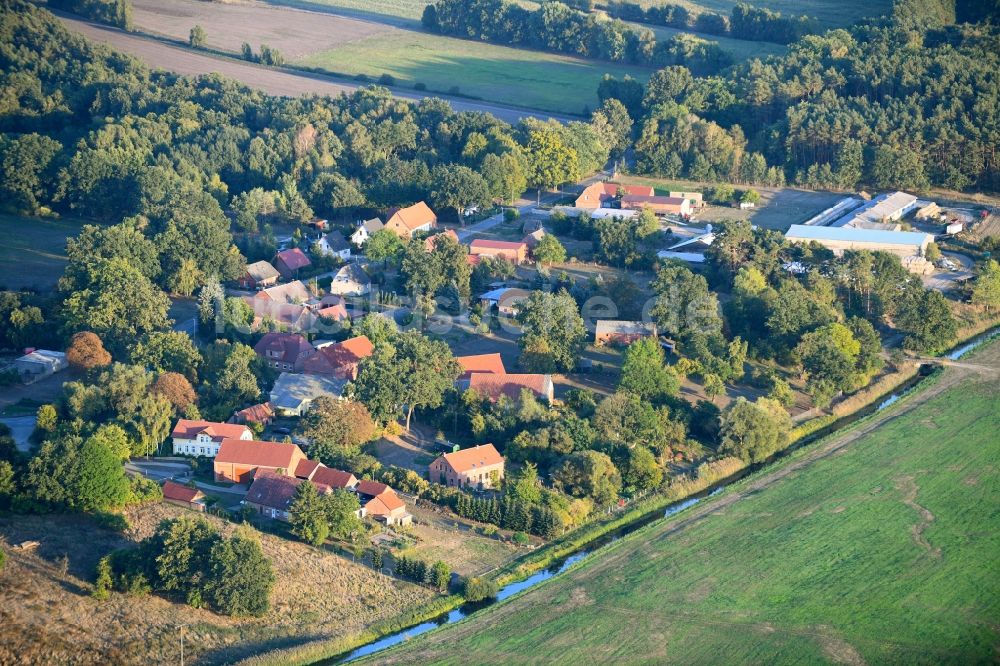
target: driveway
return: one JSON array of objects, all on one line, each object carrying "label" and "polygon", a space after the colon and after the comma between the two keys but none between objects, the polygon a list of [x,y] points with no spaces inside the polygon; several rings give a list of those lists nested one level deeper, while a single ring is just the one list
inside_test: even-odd
[{"label": "driveway", "polygon": [[922,282],[926,288],[946,292],[960,287],[962,283],[974,277],[974,259],[962,254],[953,252],[943,252],[942,255],[957,264],[959,268],[953,271],[945,270],[937,270],[932,275],[922,276]]}]

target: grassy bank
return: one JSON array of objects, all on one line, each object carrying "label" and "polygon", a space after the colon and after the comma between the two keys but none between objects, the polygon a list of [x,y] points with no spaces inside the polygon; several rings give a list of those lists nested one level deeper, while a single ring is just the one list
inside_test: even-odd
[{"label": "grassy bank", "polygon": [[[855,663],[984,663],[992,660],[1000,632],[994,620],[1000,612],[1000,526],[995,508],[1000,501],[1000,440],[996,436],[1000,399],[991,378],[948,367],[884,413],[866,418],[833,436],[838,441],[855,434],[850,447],[825,449],[823,443],[801,449],[774,465],[732,485],[722,496],[667,521],[660,521],[618,541],[549,582],[460,623],[426,634],[372,660],[391,663],[456,663],[460,655],[477,654],[481,663],[635,660],[636,654],[655,662],[813,663],[833,661]],[[1000,367],[1000,346],[993,344],[974,355],[978,364]],[[795,465],[811,455],[808,466]]]}]

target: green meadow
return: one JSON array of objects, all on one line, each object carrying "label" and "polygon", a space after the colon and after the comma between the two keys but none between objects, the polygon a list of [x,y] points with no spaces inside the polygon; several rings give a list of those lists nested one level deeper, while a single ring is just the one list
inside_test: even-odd
[{"label": "green meadow", "polygon": [[745,497],[676,530],[685,513],[632,534],[562,575],[508,602],[493,606],[469,620],[416,638],[373,659],[381,663],[464,663],[473,654],[477,663],[676,663],[687,664],[732,663],[962,664],[995,663],[1000,634],[1000,394],[997,390],[1000,344],[994,343],[965,362],[989,367],[987,371],[949,368],[927,388],[890,411],[884,423],[833,454],[813,461]]}]

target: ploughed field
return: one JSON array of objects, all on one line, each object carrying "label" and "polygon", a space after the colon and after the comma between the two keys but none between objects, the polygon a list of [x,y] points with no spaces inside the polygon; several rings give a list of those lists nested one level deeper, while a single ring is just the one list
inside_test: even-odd
[{"label": "ploughed field", "polygon": [[473,653],[478,663],[985,663],[995,661],[1000,643],[1000,423],[1000,345],[996,342],[968,357],[886,412],[806,449],[718,498],[626,537],[558,577],[509,602],[495,605],[468,620],[419,637],[371,659],[380,663],[463,663]]}]

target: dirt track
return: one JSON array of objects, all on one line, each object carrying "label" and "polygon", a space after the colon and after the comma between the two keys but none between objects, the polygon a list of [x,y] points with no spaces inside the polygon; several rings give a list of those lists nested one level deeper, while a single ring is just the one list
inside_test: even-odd
[{"label": "dirt track", "polygon": [[[104,43],[118,50],[137,57],[152,67],[172,71],[184,75],[198,75],[218,73],[270,94],[291,97],[313,94],[335,96],[357,90],[362,84],[321,75],[297,72],[290,70],[277,70],[235,60],[219,58],[166,44],[153,38],[127,33],[117,29],[89,22],[63,14],[56,14],[68,28],[94,41]],[[494,104],[464,100],[438,95],[426,95],[395,89],[392,94],[404,99],[417,100],[432,96],[445,98],[456,111],[486,112],[510,123],[516,123],[521,117],[552,118],[566,122],[568,118],[542,113],[526,111]]]}]

